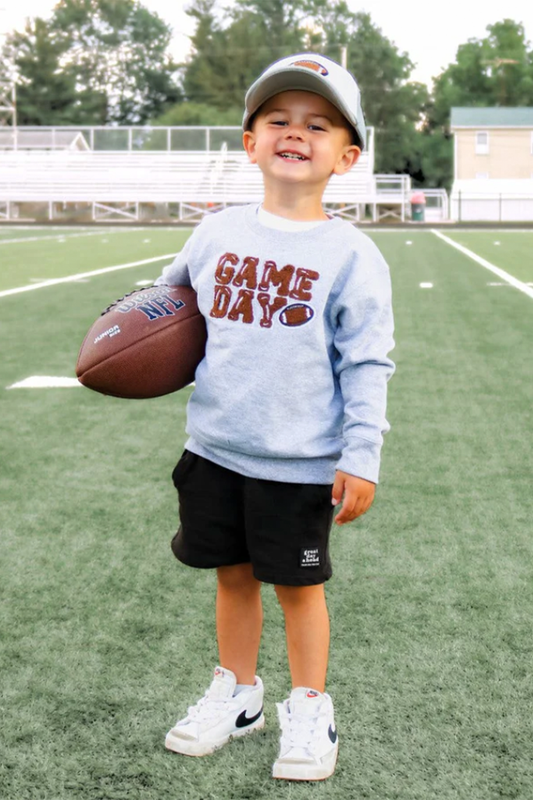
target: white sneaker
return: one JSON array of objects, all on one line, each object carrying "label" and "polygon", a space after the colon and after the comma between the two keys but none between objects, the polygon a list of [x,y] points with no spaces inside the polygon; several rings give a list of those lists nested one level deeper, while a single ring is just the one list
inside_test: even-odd
[{"label": "white sneaker", "polygon": [[325,779],[334,773],[338,749],[338,738],[334,721],[333,706],[330,695],[306,688],[299,687],[292,690],[290,697],[282,703],[277,704],[279,718],[281,729],[280,754],[273,766],[273,778],[308,781]]},{"label": "white sneaker", "polygon": [[189,707],[187,716],[176,723],[166,736],[165,744],[166,748],[178,753],[193,756],[208,755],[225,744],[232,738],[239,737],[264,727],[263,702],[263,684],[259,677],[255,676],[255,685],[250,689],[243,689],[235,696],[236,678],[232,671],[216,666],[213,681],[203,697],[193,706]]}]

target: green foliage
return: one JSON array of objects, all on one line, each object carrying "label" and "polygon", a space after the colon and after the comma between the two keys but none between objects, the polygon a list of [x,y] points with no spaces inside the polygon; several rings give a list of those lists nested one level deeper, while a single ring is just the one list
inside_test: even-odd
[{"label": "green foliage", "polygon": [[79,120],[79,111],[76,107],[78,97],[74,77],[65,73],[60,67],[62,59],[69,46],[64,37],[52,31],[48,22],[39,18],[27,21],[23,32],[14,32],[8,37],[5,49],[6,62],[11,63],[19,75],[17,90],[17,122],[21,125],[67,125]]},{"label": "green foliage", "polygon": [[153,120],[152,124],[159,126],[167,126],[204,125],[209,126],[240,125],[242,121],[242,107],[229,108],[221,110],[216,107],[207,104],[192,102],[182,102],[174,106],[162,115]]},{"label": "green foliage", "polygon": [[428,110],[426,125],[428,129],[448,129],[451,106],[533,106],[533,51],[526,40],[523,26],[509,19],[487,26],[488,35],[482,40],[472,39],[458,48],[455,62],[450,65],[435,79],[431,106]]},{"label": "green foliage", "polygon": [[18,77],[18,102],[20,123],[27,124],[141,124],[151,117],[160,114],[180,99],[181,94],[174,77],[177,67],[167,53],[172,30],[160,17],[149,11],[137,0],[59,0],[49,21],[38,19],[28,23],[24,31],[13,33],[8,40],[5,56]]},{"label": "green foliage", "polygon": [[250,85],[272,60],[303,49],[303,35],[293,20],[293,4],[284,4],[278,0],[254,0],[254,2],[238,3],[229,16],[225,28],[216,18],[214,12],[215,0],[195,0],[188,13],[197,20],[196,31],[192,38],[193,54],[183,70],[183,84],[186,98],[193,102],[207,104],[223,110],[233,107],[242,109],[245,92]]},{"label": "green foliage", "polygon": [[65,68],[81,86],[106,96],[107,104],[106,121],[122,124],[142,123],[152,116],[160,113],[180,96],[172,78],[176,66],[166,53],[171,37],[171,29],[158,15],[149,11],[136,0],[60,0],[54,10],[51,24],[53,28],[64,32],[69,42],[69,57]]},{"label": "green foliage", "polygon": [[419,168],[417,153],[417,126],[420,122],[422,113],[429,100],[427,88],[421,84],[408,82],[413,65],[406,53],[400,53],[397,48],[372,22],[369,14],[359,13],[354,16],[353,25],[348,41],[348,67],[356,77],[360,85],[367,122],[374,127],[376,142],[376,172],[389,173],[416,173]]},{"label": "green foliage", "polygon": [[428,188],[445,188],[447,192],[451,190],[453,179],[453,138],[441,130],[418,132],[417,143],[419,147],[419,157],[420,179],[416,181]]}]

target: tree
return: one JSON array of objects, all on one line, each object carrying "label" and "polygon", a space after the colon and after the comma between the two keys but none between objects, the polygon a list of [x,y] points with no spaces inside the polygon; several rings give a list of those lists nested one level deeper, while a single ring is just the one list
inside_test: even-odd
[{"label": "tree", "polygon": [[249,86],[272,60],[302,49],[304,37],[294,18],[294,10],[298,3],[285,4],[279,0],[253,0],[249,2],[238,2],[229,14],[225,27],[216,18],[214,12],[215,0],[195,0],[188,13],[197,20],[196,31],[192,38],[193,56],[185,66],[183,84],[187,100],[208,104],[220,109],[237,108],[242,111],[245,92]]},{"label": "tree", "polygon": [[106,98],[105,119],[100,122],[116,122],[120,124],[141,124],[179,100],[181,95],[173,76],[177,67],[167,53],[172,30],[158,15],[149,11],[137,0],[60,0],[55,7],[51,21],[52,30],[63,33],[70,46],[64,63],[64,72],[74,77],[81,93],[89,94],[95,91]]},{"label": "tree", "polygon": [[375,171],[383,173],[400,173],[417,174],[420,168],[417,126],[421,121],[423,112],[429,100],[428,89],[422,84],[408,81],[414,65],[406,53],[400,53],[395,44],[385,37],[380,29],[372,23],[370,14],[357,12],[354,16],[354,23],[347,43],[348,53],[348,67],[356,77],[362,93],[363,103],[368,124],[374,127],[376,147]]},{"label": "tree", "polygon": [[77,115],[75,108],[77,95],[74,78],[61,71],[61,60],[68,47],[63,36],[52,33],[48,22],[39,18],[27,21],[24,32],[15,32],[8,36],[5,48],[6,63],[10,64],[18,76],[17,87],[17,124],[22,125],[64,125],[71,124]]},{"label": "tree", "polygon": [[37,19],[29,22],[24,31],[11,34],[4,49],[4,59],[17,78],[19,119],[22,124],[106,124],[110,122],[125,124],[141,124],[151,117],[160,114],[180,100],[181,93],[175,77],[177,67],[167,53],[172,31],[164,21],[144,7],[139,0],[59,0],[49,20]]},{"label": "tree", "polygon": [[242,121],[242,110],[233,107],[225,110],[221,110],[211,105],[193,102],[184,102],[175,105],[163,114],[152,121],[152,125],[161,126],[233,126],[240,125]]}]

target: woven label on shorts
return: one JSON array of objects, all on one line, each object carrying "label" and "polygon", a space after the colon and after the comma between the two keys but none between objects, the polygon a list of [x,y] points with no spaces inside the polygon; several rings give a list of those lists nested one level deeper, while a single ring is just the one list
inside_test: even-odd
[{"label": "woven label on shorts", "polygon": [[302,548],[300,551],[300,567],[316,567],[320,566],[319,547],[313,548]]}]

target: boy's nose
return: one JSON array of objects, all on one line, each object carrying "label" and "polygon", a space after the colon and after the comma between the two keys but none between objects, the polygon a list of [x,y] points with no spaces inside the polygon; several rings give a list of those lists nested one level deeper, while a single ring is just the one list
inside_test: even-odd
[{"label": "boy's nose", "polygon": [[285,134],[286,138],[293,139],[293,138],[302,139],[304,134],[303,126],[295,124],[290,124],[286,129]]},{"label": "boy's nose", "polygon": [[293,125],[285,131],[285,137],[288,139],[303,139],[303,131],[301,127],[297,127]]}]

